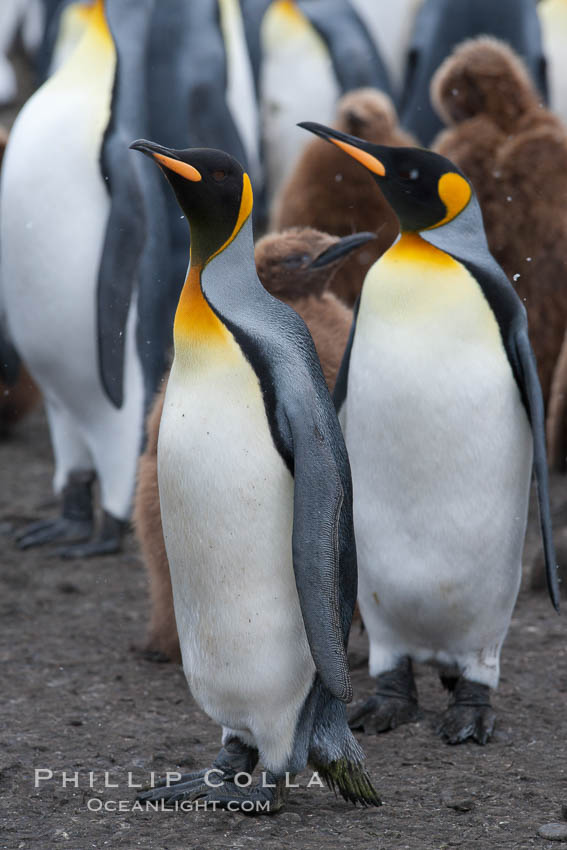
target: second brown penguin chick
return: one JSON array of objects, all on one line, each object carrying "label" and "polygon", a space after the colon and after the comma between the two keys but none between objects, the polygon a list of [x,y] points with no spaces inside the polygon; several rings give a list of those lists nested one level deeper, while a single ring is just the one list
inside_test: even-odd
[{"label": "second brown penguin chick", "polygon": [[[343,240],[310,228],[294,228],[283,232],[265,235],[256,245],[255,253],[258,276],[269,292],[294,308],[305,321],[313,337],[329,389],[333,389],[352,323],[352,311],[327,289],[333,275],[353,248],[362,243],[362,237]],[[147,420],[147,446],[139,461],[133,520],[148,573],[151,605],[150,625],[145,650],[148,655],[158,660],[181,660],[173,603],[170,575],[161,522],[157,469],[157,442],[167,383],[167,375]]]},{"label": "second brown penguin chick", "polygon": [[[330,289],[352,307],[356,300],[368,269],[394,241],[399,231],[398,221],[390,206],[376,189],[376,183],[370,173],[336,147],[316,137],[306,147],[293,172],[274,203],[271,224],[274,230],[295,226],[314,227],[331,234],[343,236],[356,231],[367,230],[377,234],[376,240],[358,253],[334,275]],[[399,127],[394,105],[387,96],[375,89],[364,88],[350,91],[338,101],[334,128],[376,144],[396,146],[416,145],[415,139]]]},{"label": "second brown penguin chick", "polygon": [[558,118],[542,106],[541,99],[520,59],[511,48],[493,38],[483,37],[462,43],[439,68],[432,82],[432,100],[438,112],[450,126],[438,136],[433,148],[459,165],[473,184],[481,206],[490,250],[504,269],[525,304],[544,397],[548,402],[553,371],[561,347],[567,319],[567,132]]}]

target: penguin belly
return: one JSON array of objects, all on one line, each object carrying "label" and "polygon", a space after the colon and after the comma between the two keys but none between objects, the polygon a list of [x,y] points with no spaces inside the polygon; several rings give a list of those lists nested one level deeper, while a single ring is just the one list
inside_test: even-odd
[{"label": "penguin belly", "polygon": [[276,196],[286,177],[290,174],[302,151],[301,141],[296,131],[296,124],[309,114],[313,120],[325,123],[332,122],[336,103],[341,94],[327,46],[300,9],[291,0],[278,0],[270,5],[262,23],[261,35],[263,48],[263,60],[260,84],[262,94],[261,113],[262,133],[265,153],[268,191],[271,199]]},{"label": "penguin belly", "polygon": [[136,354],[135,327],[136,298],[132,302],[126,330],[125,403],[118,411],[107,398],[100,379],[97,334],[97,296],[98,274],[111,202],[100,168],[100,153],[105,129],[109,121],[115,63],[111,53],[105,61],[87,51],[83,59],[98,63],[96,78],[75,61],[58,72],[28,101],[15,123],[4,166],[1,211],[3,288],[9,332],[41,389],[48,405],[56,458],[55,490],[60,490],[71,467],[77,463],[78,445],[82,445],[81,466],[95,467],[101,478],[103,507],[118,518],[126,518],[130,509],[143,417],[143,389],[141,367]]},{"label": "penguin belly", "polygon": [[276,771],[284,769],[293,745],[298,716],[313,682],[315,669],[303,625],[292,562],[293,478],[276,449],[270,433],[258,379],[242,355],[235,354],[235,368],[215,367],[186,370],[174,362],[167,389],[158,444],[158,475],[164,535],[171,573],[175,612],[185,673],[195,700],[216,721],[257,745],[266,768]]},{"label": "penguin belly", "polygon": [[527,516],[532,457],[531,428],[501,340],[498,324],[477,282],[461,264],[416,237],[404,237],[371,269],[365,281],[350,364],[345,426],[354,484],[354,514],[359,564],[359,605],[370,639],[370,673],[374,676],[393,668],[401,655],[459,670],[468,678],[494,687],[498,681],[500,649],[508,627],[521,579],[521,559]]}]

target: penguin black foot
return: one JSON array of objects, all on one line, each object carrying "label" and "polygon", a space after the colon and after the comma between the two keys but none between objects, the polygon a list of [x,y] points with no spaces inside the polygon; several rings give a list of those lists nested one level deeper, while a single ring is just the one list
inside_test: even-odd
[{"label": "penguin black foot", "polygon": [[117,553],[121,550],[123,534],[127,526],[127,522],[118,519],[104,511],[102,527],[100,532],[95,539],[90,542],[66,547],[60,547],[56,550],[56,554],[63,559],[86,558],[100,556]]},{"label": "penguin black foot", "polygon": [[70,473],[68,481],[63,490],[63,499],[62,514],[58,519],[38,521],[28,526],[16,535],[16,543],[21,550],[58,541],[78,542],[86,540],[91,536],[93,525],[92,496],[92,487],[95,477],[94,473],[90,471],[75,471]]},{"label": "penguin black foot", "polygon": [[459,744],[470,738],[482,745],[486,744],[493,734],[496,715],[491,706],[489,696],[490,690],[488,686],[470,681],[460,677],[451,689],[452,695],[449,706],[442,716],[437,732],[444,741],[449,744]]},{"label": "penguin black foot", "polygon": [[53,520],[39,521],[29,525],[15,536],[18,548],[23,550],[53,542],[64,540],[78,542],[88,539],[92,532],[92,522],[66,519],[64,516]]},{"label": "penguin black foot", "polygon": [[[185,774],[176,781],[161,780],[153,788],[142,791],[136,796],[139,802],[148,802],[163,801],[166,807],[174,807],[184,801],[194,802],[198,800],[205,804],[251,814],[269,814],[280,810],[283,806],[289,790],[283,778],[278,779],[268,772],[264,773],[261,783],[249,788],[246,784],[258,761],[258,751],[247,746],[237,738],[231,738],[223,746],[211,768]],[[239,773],[243,775],[240,785],[235,780]]]},{"label": "penguin black foot", "polygon": [[379,733],[388,731],[406,723],[415,722],[420,718],[421,714],[418,704],[418,697],[413,672],[412,663],[410,657],[404,657],[393,670],[381,674],[376,678],[377,686],[376,694],[368,699],[365,703],[352,709],[349,716],[349,725],[351,729]]}]

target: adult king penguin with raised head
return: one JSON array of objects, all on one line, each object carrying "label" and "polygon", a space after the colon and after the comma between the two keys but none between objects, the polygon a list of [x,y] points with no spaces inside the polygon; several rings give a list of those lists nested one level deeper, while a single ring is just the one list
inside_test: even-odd
[{"label": "adult king penguin with raised head", "polygon": [[[221,151],[200,148],[176,151],[140,139],[131,146],[156,160],[165,174],[190,225],[191,260],[174,323],[175,353],[166,393],[158,444],[158,474],[162,518],[184,669],[193,696],[210,717],[223,726],[223,746],[212,768],[183,776],[178,783],[155,788],[139,795],[146,800],[202,799],[247,809],[257,804],[274,811],[284,805],[287,775],[297,774],[309,762],[350,801],[373,805],[379,801],[362,766],[363,753],[348,728],[345,704],[352,694],[345,650],[356,596],[356,552],[353,532],[350,471],[343,439],[310,334],[297,314],[265,291],[256,274],[252,233],[252,192],[248,176],[234,158]],[[238,771],[251,772],[260,758],[269,780],[248,789],[233,782]]]},{"label": "adult king penguin with raised head", "polygon": [[377,682],[377,694],[351,715],[351,723],[383,731],[416,718],[419,710],[411,662],[428,662],[440,667],[442,681],[452,694],[437,731],[449,744],[471,738],[484,744],[492,733],[495,716],[490,704],[490,690],[498,684],[500,654],[519,588],[533,457],[551,600],[558,609],[559,595],[549,509],[543,404],[523,306],[487,246],[480,209],[469,181],[448,159],[424,149],[377,146],[318,124],[299,125],[336,145],[368,169],[400,220],[401,237],[367,273],[334,393],[344,430],[353,474],[355,527],[359,562],[359,606],[370,638],[370,672]]}]

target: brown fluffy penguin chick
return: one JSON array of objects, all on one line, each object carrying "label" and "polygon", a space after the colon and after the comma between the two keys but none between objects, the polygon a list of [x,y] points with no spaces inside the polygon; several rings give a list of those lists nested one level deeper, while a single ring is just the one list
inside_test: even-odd
[{"label": "brown fluffy penguin chick", "polygon": [[[294,308],[305,321],[313,337],[329,389],[333,388],[351,327],[352,313],[338,298],[326,290],[332,275],[342,264],[342,259],[325,266],[311,268],[313,261],[338,242],[339,238],[308,228],[295,228],[279,233],[265,235],[256,245],[255,253],[258,275],[269,292]],[[133,519],[149,578],[151,609],[149,629],[145,650],[148,656],[157,660],[181,660],[173,603],[170,575],[161,522],[157,470],[157,443],[167,381],[166,376],[147,420],[147,446],[139,461]]]},{"label": "brown fluffy penguin chick", "polygon": [[[315,227],[325,232],[342,236],[357,231],[367,230],[377,234],[377,239],[359,252],[335,274],[331,286],[331,290],[351,306],[356,300],[368,269],[395,240],[399,229],[397,218],[376,187],[376,183],[370,173],[336,147],[322,139],[314,138],[306,147],[294,170],[274,203],[271,225],[274,230],[295,226]],[[398,126],[396,112],[390,99],[378,90],[363,88],[349,92],[338,101],[334,128],[376,144],[399,146],[416,145],[415,139]]]},{"label": "brown fluffy penguin chick", "polygon": [[39,389],[26,369],[22,364],[15,385],[9,386],[0,381],[0,435],[6,435],[11,428],[38,404],[40,397]]},{"label": "brown fluffy penguin chick", "polygon": [[433,147],[461,167],[474,186],[481,206],[490,249],[513,283],[528,312],[531,342],[535,351],[544,398],[548,402],[553,371],[562,343],[567,316],[567,132],[559,119],[541,105],[539,97],[520,59],[509,47],[493,38],[483,37],[462,43],[441,66],[432,80],[432,100],[441,117],[451,126],[439,135]]}]

